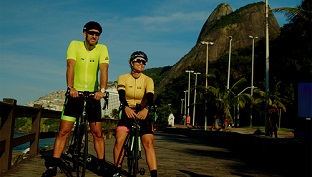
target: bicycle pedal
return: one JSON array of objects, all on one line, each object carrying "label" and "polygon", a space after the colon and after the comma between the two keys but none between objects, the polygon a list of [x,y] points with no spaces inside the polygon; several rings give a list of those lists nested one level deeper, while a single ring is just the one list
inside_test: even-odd
[{"label": "bicycle pedal", "polygon": [[42,177],[49,177],[56,176],[57,172],[57,167],[48,167],[48,168],[42,175]]},{"label": "bicycle pedal", "polygon": [[138,171],[140,175],[144,175],[145,174],[145,170],[146,169],[142,168]]},{"label": "bicycle pedal", "polygon": [[88,156],[86,160],[87,162],[91,162],[92,161],[92,157],[90,156]]}]

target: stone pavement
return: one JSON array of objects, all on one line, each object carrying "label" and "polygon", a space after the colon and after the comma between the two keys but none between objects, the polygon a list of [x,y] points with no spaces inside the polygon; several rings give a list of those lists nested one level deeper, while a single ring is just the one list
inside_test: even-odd
[{"label": "stone pavement", "polygon": [[[160,177],[237,177],[239,176],[250,177],[254,176],[259,177],[274,176],[272,177],[291,176],[311,176],[311,143],[294,140],[293,138],[277,138],[255,136],[249,133],[203,131],[190,129],[183,127],[177,127],[173,128],[169,128],[165,131],[156,131],[155,136],[155,148],[157,153],[158,165],[158,173]],[[51,151],[46,151],[39,155],[33,158],[28,158],[23,160],[6,173],[0,175],[4,177],[40,177],[45,170],[45,159],[51,155]],[[112,169],[114,138],[105,140],[106,149],[105,153],[109,166],[109,170]],[[91,177],[95,176],[94,171],[95,158],[93,158],[89,166],[87,177]],[[140,160],[140,167],[144,167],[147,173],[141,177],[149,177],[149,172],[145,161],[145,157],[143,153],[143,159]],[[66,173],[64,162],[58,174],[58,177],[71,176]],[[89,144],[89,151],[94,157],[95,153],[93,148],[92,141]]]}]

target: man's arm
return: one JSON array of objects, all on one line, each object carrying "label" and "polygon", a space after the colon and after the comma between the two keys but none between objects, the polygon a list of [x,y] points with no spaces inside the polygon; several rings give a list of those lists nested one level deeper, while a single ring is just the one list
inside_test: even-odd
[{"label": "man's arm", "polygon": [[106,89],[108,80],[108,64],[106,63],[102,63],[98,66],[100,66],[100,89],[102,88]]},{"label": "man's arm", "polygon": [[102,94],[101,89],[105,89],[106,90],[108,79],[108,64],[106,63],[102,63],[99,65],[100,69],[100,86],[99,91],[95,93],[94,98],[97,100],[99,100],[105,96],[105,93],[103,93]]},{"label": "man's arm", "polygon": [[66,77],[67,85],[70,89],[70,96],[74,97],[78,97],[78,92],[75,90],[74,85],[74,69],[76,61],[73,59],[69,59],[67,60],[67,64]]}]

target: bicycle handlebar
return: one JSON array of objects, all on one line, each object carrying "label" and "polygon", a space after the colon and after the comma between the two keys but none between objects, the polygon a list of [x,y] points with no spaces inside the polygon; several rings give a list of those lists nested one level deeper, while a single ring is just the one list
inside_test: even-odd
[{"label": "bicycle handlebar", "polygon": [[93,97],[95,94],[95,92],[82,91],[78,91],[78,95],[81,97],[88,98]]},{"label": "bicycle handlebar", "polygon": [[[82,91],[78,91],[78,95],[81,97],[84,97],[85,99],[89,98],[94,97],[95,93],[96,92]],[[110,92],[105,92],[105,96],[103,97],[104,101],[104,104],[102,109],[104,110],[105,108],[108,109],[109,93]],[[65,103],[67,102],[67,98],[70,96],[69,91],[68,89],[67,92],[65,94],[66,98]]]},{"label": "bicycle handlebar", "polygon": [[[156,121],[158,117],[157,114],[157,105],[154,105],[149,107],[149,112],[148,114],[150,114],[152,111],[153,115],[154,121]],[[122,111],[124,108],[125,107],[121,104],[120,103],[119,110],[119,117],[118,115],[119,120],[121,119],[122,115]],[[136,110],[137,112],[142,110],[142,108],[140,104],[137,104],[136,106]]]},{"label": "bicycle handlebar", "polygon": [[[86,91],[82,92],[83,91],[78,91],[79,96],[84,96],[86,98],[94,97],[95,93],[96,92],[90,92]],[[105,92],[105,96],[103,97],[104,101],[103,108],[102,107],[103,111],[105,108],[108,109],[109,93],[110,92]]]}]

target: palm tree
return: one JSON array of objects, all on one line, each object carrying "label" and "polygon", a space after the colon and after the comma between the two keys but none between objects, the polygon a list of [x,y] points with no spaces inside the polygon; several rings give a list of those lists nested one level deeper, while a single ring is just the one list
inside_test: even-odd
[{"label": "palm tree", "polygon": [[[283,110],[285,112],[286,112],[286,108],[284,104],[285,103],[287,102],[287,99],[283,98],[279,91],[281,89],[280,86],[283,83],[280,81],[276,83],[274,87],[269,94],[269,107],[274,107]],[[259,104],[263,102],[265,97],[265,92],[259,89],[255,89],[254,91],[257,96],[257,93],[259,97],[255,98],[253,102],[254,106],[255,105]]]},{"label": "palm tree", "polygon": [[[279,116],[279,122],[281,119],[281,111],[282,109],[285,113],[286,111],[286,106],[283,104],[288,102],[288,101],[285,97],[284,99],[282,94],[281,96],[281,89],[283,89],[281,80],[280,82],[279,80],[278,82],[276,82],[273,88],[273,89],[270,90],[269,95],[269,108],[274,108],[278,109],[280,113]],[[254,94],[255,98],[252,103],[254,107],[255,106],[256,106],[263,103],[265,98],[265,92],[259,89],[255,89],[254,91],[255,95]],[[279,125],[280,127],[280,122]]]},{"label": "palm tree", "polygon": [[301,5],[296,8],[287,7],[273,8],[272,11],[275,12],[281,12],[285,13],[285,15],[288,21],[294,21],[292,22],[299,21],[298,25],[301,26],[304,24],[311,24],[312,22],[312,13],[311,9],[312,3],[311,5],[311,0],[303,0],[301,4]]},{"label": "palm tree", "polygon": [[[216,120],[219,119],[223,120],[225,118],[229,119],[230,123],[233,123],[233,117],[231,114],[231,110],[232,108],[236,109],[239,105],[239,108],[244,108],[248,101],[252,100],[252,99],[251,95],[247,93],[242,93],[244,92],[246,88],[243,90],[241,90],[242,86],[243,85],[248,81],[244,78],[242,78],[234,84],[229,90],[212,87],[209,87],[209,92],[214,96],[216,108],[216,112],[215,119],[214,123],[216,124]],[[214,127],[218,127],[215,124]]]}]

